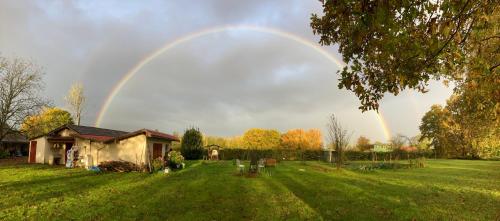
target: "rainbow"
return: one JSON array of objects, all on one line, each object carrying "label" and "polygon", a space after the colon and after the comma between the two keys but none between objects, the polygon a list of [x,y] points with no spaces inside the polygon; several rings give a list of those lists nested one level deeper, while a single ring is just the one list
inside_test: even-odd
[{"label": "rainbow", "polygon": [[376,112],[374,112],[377,118],[380,125],[381,126],[384,133],[384,135],[387,141],[389,141],[391,138],[391,132],[386,122],[387,122],[385,118],[384,118],[380,108],[379,107],[378,113]]},{"label": "rainbow", "polygon": [[[267,27],[263,27],[251,25],[228,25],[224,26],[213,27],[185,35],[167,43],[152,53],[143,58],[118,81],[112,89],[104,101],[98,114],[95,124],[96,127],[99,127],[113,100],[120,91],[127,83],[130,79],[134,77],[140,69],[160,55],[177,46],[186,42],[205,36],[217,33],[236,30],[251,31],[265,33],[274,35],[288,39],[313,49],[338,67],[342,69],[345,65],[345,63],[335,57],[319,45],[301,37],[281,30]],[[387,140],[391,136],[383,117],[377,114],[377,118],[382,128]]]}]

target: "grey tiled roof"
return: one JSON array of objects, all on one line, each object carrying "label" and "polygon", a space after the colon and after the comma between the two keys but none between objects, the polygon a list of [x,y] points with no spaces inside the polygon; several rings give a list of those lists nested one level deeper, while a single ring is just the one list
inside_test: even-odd
[{"label": "grey tiled roof", "polygon": [[117,137],[122,136],[129,133],[129,132],[115,130],[100,128],[86,126],[68,125],[67,126],[67,127],[75,131],[81,135],[89,135],[102,136]]},{"label": "grey tiled roof", "polygon": [[26,136],[18,132],[14,132],[16,133],[8,134],[4,139],[3,138],[1,142],[14,143],[28,143],[28,140]]}]

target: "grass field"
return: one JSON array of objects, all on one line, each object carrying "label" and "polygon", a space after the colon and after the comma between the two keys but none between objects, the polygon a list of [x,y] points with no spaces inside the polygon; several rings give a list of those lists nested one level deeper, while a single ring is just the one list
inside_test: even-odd
[{"label": "grass field", "polygon": [[232,162],[189,162],[187,169],[171,174],[117,173],[97,174],[80,169],[68,169],[43,165],[0,165],[0,220],[71,220],[218,220],[421,220],[500,220],[500,161],[429,160],[425,169],[378,170],[373,172],[361,172],[349,170],[337,171],[327,164],[318,162],[282,162],[268,175],[252,178],[237,176]]}]

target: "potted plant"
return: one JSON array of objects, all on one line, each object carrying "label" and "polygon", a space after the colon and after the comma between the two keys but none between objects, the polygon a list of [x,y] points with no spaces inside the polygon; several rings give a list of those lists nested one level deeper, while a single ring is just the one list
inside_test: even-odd
[{"label": "potted plant", "polygon": [[169,162],[170,167],[178,169],[180,169],[184,167],[184,157],[182,156],[180,152],[176,151],[171,151],[168,156]]}]

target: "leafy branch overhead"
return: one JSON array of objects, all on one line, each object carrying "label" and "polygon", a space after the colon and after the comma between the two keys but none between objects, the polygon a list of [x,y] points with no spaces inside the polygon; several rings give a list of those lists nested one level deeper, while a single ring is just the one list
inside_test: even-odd
[{"label": "leafy branch overhead", "polygon": [[[467,87],[476,82],[480,81],[495,85],[499,84],[500,46],[500,23],[499,2],[491,0],[467,1],[444,0],[440,1],[351,1],[325,0],[323,6],[323,15],[313,14],[311,18],[311,26],[314,33],[320,36],[320,44],[325,45],[338,44],[343,59],[348,65],[340,71],[339,87],[354,91],[360,100],[362,110],[378,109],[380,101],[387,92],[396,95],[404,89],[413,89],[425,93],[430,79],[442,79],[455,81],[458,88]],[[492,91],[486,86],[486,93],[491,96],[498,95],[498,87]]]}]

